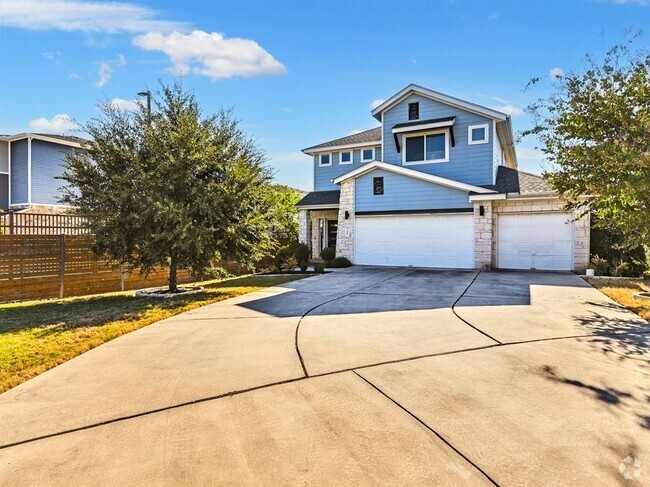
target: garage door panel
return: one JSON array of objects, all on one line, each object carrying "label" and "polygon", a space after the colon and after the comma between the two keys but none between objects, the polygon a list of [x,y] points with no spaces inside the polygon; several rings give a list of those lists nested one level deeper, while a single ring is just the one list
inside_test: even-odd
[{"label": "garage door panel", "polygon": [[573,225],[570,214],[564,213],[553,213],[551,214],[510,214],[500,215],[497,220],[497,259],[499,268],[520,269],[561,270],[573,270]]},{"label": "garage door panel", "polygon": [[473,214],[461,215],[410,215],[371,217],[357,217],[355,225],[355,260],[358,265],[383,265],[462,268],[472,268],[474,264],[473,239],[474,239]]}]

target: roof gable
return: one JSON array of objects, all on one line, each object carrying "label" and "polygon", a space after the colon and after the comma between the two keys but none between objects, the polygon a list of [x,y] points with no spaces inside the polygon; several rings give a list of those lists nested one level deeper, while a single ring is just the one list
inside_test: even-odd
[{"label": "roof gable", "polygon": [[333,180],[334,184],[338,184],[351,178],[356,178],[362,175],[377,169],[381,169],[399,174],[405,176],[422,180],[430,183],[464,191],[480,194],[491,194],[496,192],[491,189],[465,183],[446,178],[399,166],[378,161],[372,161]]}]

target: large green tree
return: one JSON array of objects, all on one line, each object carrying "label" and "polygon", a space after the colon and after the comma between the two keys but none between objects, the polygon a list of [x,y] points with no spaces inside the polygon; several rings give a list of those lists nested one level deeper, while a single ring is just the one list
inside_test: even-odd
[{"label": "large green tree", "polygon": [[[632,52],[633,38],[630,42],[613,47],[600,62],[588,57],[584,70],[570,72],[556,80],[556,92],[550,97],[540,100],[529,107],[535,119],[535,126],[523,135],[534,134],[539,138],[543,152],[553,166],[544,175],[555,189],[568,199],[571,207],[594,211],[603,225],[614,225],[624,233],[626,245],[631,247],[650,242],[650,58],[646,52]],[[533,84],[540,82],[539,78],[533,80]]]},{"label": "large green tree", "polygon": [[92,137],[87,151],[71,154],[66,162],[64,195],[72,204],[75,212],[88,218],[96,239],[95,251],[146,272],[160,266],[169,265],[169,291],[177,291],[177,270],[185,267],[201,272],[215,257],[248,263],[262,256],[273,244],[271,229],[274,222],[275,195],[272,186],[272,174],[264,164],[265,156],[252,140],[243,133],[229,110],[221,110],[216,115],[204,116],[194,95],[183,90],[180,84],[162,85],[154,100],[155,111],[148,113],[144,107],[135,113],[119,110],[108,102],[101,106],[101,115],[84,125],[84,130]]}]

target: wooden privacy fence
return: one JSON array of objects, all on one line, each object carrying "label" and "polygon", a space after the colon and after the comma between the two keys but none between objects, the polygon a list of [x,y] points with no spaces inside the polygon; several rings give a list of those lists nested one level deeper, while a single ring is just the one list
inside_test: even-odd
[{"label": "wooden privacy fence", "polygon": [[[5,301],[76,296],[165,285],[167,281],[167,269],[157,270],[145,276],[137,272],[126,272],[108,260],[96,258],[92,251],[93,237],[89,235],[0,235],[0,301]],[[190,282],[193,276],[187,271],[178,271],[178,282]]]},{"label": "wooden privacy fence", "polygon": [[50,214],[40,213],[18,212],[8,211],[10,212],[0,214],[0,235],[58,235],[62,234],[71,235],[86,235],[90,234],[90,230],[84,217],[66,214]]}]

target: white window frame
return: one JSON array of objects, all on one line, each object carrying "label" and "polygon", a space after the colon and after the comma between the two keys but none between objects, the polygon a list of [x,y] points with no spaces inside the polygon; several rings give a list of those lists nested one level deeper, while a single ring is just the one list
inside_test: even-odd
[{"label": "white window frame", "polygon": [[[361,148],[360,151],[360,158],[361,162],[370,162],[374,160],[375,160],[375,148],[373,147],[369,147],[371,148],[365,147],[367,148]],[[372,151],[372,155],[370,159],[366,159],[365,160],[363,152],[367,150],[371,150]]]},{"label": "white window frame", "polygon": [[[444,129],[434,130],[418,132],[406,133],[402,135],[401,140],[402,165],[406,166],[436,163],[449,162],[450,134],[449,128]],[[406,161],[406,142],[408,138],[424,137],[424,154],[426,158],[426,137],[429,135],[435,135],[437,134],[444,134],[445,138],[445,157],[440,159],[434,159],[418,161]]]},{"label": "white window frame", "polygon": [[[484,123],[486,124],[482,124],[472,125],[468,126],[468,145],[473,145],[489,143],[489,123]],[[472,134],[473,130],[477,129],[481,129],[483,127],[485,135],[484,139],[478,140],[472,140]]]},{"label": "white window frame", "polygon": [[[353,152],[352,150],[349,150],[345,151],[341,151],[339,157],[339,165],[349,165],[353,164]],[[349,162],[344,162],[342,159],[344,153],[348,153],[350,154],[350,158]]]},{"label": "white window frame", "polygon": [[[318,166],[321,167],[328,167],[332,166],[332,153],[319,153],[318,156]],[[324,165],[321,161],[323,155],[324,156],[327,155],[329,156],[329,163],[325,164]]]}]

